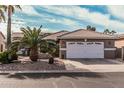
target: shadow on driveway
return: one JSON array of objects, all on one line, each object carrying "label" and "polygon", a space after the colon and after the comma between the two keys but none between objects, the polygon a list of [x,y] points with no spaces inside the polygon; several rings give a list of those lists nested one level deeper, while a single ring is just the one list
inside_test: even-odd
[{"label": "shadow on driveway", "polygon": [[48,73],[23,73],[9,74],[10,73],[6,74],[2,74],[2,72],[0,75],[4,75],[6,78],[10,78],[21,79],[21,80],[26,79],[43,79],[56,78],[63,77],[61,76],[70,77],[76,79],[78,79],[78,77],[82,77],[93,78],[102,78],[105,76],[103,74],[92,72],[81,72],[83,73],[79,72],[81,73],[54,73],[56,74]]},{"label": "shadow on driveway", "polygon": [[69,59],[70,61],[74,61],[79,62],[86,65],[100,65],[98,64],[102,65],[106,65],[117,64],[121,64],[121,62],[115,59]]}]

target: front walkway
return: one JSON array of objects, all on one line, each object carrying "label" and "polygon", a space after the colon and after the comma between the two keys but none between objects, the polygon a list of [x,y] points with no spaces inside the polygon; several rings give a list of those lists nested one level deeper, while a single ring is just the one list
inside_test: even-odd
[{"label": "front walkway", "polygon": [[[76,69],[81,69],[79,70],[84,69],[86,69],[86,71],[91,72],[124,72],[124,63],[121,62],[117,60],[106,59],[102,59],[88,60],[90,61],[86,60],[75,60],[63,59],[59,59],[64,62],[65,65],[67,70],[72,70],[76,71]],[[85,62],[90,62],[88,64]],[[95,63],[92,63],[93,62]]]}]

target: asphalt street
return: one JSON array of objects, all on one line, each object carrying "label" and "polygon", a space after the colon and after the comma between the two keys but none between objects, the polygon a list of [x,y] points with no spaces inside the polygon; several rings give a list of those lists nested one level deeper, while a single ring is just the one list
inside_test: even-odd
[{"label": "asphalt street", "polygon": [[87,72],[84,72],[80,73],[68,73],[54,74],[46,73],[48,74],[42,73],[20,73],[14,74],[6,73],[0,74],[0,87],[5,88],[123,88],[124,86],[124,74],[123,72],[119,72],[113,73],[115,72],[109,73],[99,73]]}]

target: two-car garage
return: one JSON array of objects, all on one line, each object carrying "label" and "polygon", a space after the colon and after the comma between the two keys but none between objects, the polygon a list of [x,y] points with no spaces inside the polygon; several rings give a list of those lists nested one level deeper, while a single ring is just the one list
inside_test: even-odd
[{"label": "two-car garage", "polygon": [[66,50],[66,58],[104,58],[104,43],[102,42],[66,42],[67,47]]},{"label": "two-car garage", "polygon": [[82,29],[78,29],[80,30],[76,30],[72,32],[67,33],[58,37],[60,46],[60,58],[108,58],[112,59],[115,58],[116,54],[115,41],[116,38],[112,35],[107,35],[99,32]]}]

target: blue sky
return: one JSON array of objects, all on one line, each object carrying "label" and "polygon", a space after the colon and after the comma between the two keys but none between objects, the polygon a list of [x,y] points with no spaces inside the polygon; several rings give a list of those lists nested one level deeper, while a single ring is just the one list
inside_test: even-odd
[{"label": "blue sky", "polygon": [[[105,28],[106,29],[114,30],[119,33],[123,33],[124,29],[124,6],[99,6],[91,5],[69,6],[71,5],[65,6],[53,6],[55,5],[49,6],[31,6],[27,5],[29,6],[20,6],[22,7],[22,11],[18,10],[13,14],[12,19],[12,30],[13,32],[17,32],[20,31],[20,27],[24,27],[28,26],[33,27],[39,27],[40,25],[44,25],[43,26],[42,30],[45,32],[54,32],[64,30],[72,31],[77,29],[86,28],[87,25],[95,26],[98,32],[103,32]],[[0,23],[0,29],[5,35],[6,33],[6,23]]]}]

